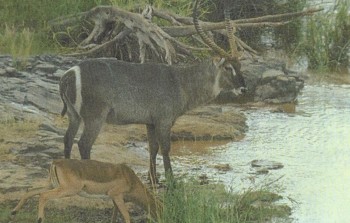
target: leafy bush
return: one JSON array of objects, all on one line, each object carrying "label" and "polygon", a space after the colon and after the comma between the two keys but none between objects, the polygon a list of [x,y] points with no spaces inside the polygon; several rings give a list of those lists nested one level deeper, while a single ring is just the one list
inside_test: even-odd
[{"label": "leafy bush", "polygon": [[349,65],[350,39],[350,2],[347,0],[338,0],[333,8],[327,12],[316,15],[308,20],[306,27],[305,36],[298,49],[298,54],[307,58],[308,62],[308,69],[337,72],[347,72]]}]

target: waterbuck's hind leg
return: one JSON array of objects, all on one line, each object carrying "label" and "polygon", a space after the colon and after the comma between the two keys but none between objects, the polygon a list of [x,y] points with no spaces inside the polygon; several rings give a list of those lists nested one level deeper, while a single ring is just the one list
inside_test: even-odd
[{"label": "waterbuck's hind leg", "polygon": [[84,125],[84,129],[79,141],[78,144],[81,159],[90,159],[90,155],[93,143],[94,143],[106,119],[108,113],[108,109],[106,108],[100,108],[101,110],[98,115],[92,115],[88,117],[87,118],[83,116]]},{"label": "waterbuck's hind leg", "polygon": [[69,159],[71,155],[72,146],[74,142],[74,138],[77,133],[78,130],[80,125],[81,119],[78,114],[74,114],[68,113],[69,123],[69,124],[68,128],[64,137],[64,155],[66,159]]},{"label": "waterbuck's hind leg", "polygon": [[149,172],[149,176],[150,182],[152,185],[156,183],[158,183],[158,181],[156,173],[156,157],[159,149],[159,145],[157,139],[155,129],[155,127],[156,126],[148,124],[150,125],[146,125],[147,129],[147,133],[149,144],[150,163],[149,168],[150,166]]}]

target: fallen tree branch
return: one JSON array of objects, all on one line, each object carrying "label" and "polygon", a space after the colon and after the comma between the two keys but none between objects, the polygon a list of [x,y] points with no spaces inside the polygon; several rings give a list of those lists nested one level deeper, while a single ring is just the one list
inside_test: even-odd
[{"label": "fallen tree branch", "polygon": [[118,44],[122,41],[123,41],[125,37],[131,33],[131,30],[129,29],[125,29],[125,30],[121,32],[111,40],[102,44],[98,45],[96,45],[91,49],[87,51],[78,53],[68,54],[67,55],[67,56],[82,57],[100,57],[104,55],[98,55],[102,52],[106,52],[109,49],[111,49],[113,45]]},{"label": "fallen tree branch", "polygon": [[286,13],[273,15],[268,15],[254,18],[244,19],[238,19],[233,21],[238,24],[243,23],[248,23],[267,22],[276,22],[290,20],[294,18],[302,17],[307,16],[314,15],[312,14],[325,10],[322,8],[317,8],[319,9],[314,8],[310,8],[299,12]]},{"label": "fallen tree branch", "polygon": [[[322,9],[308,9],[301,12],[289,13],[275,15],[271,15],[259,17],[255,18],[245,19],[232,20],[235,24],[237,28],[241,28],[254,27],[254,28],[261,27],[268,27],[286,25],[290,21],[280,21],[283,20],[290,20],[290,19],[314,14],[315,13],[324,10]],[[166,26],[161,28],[170,35],[174,37],[178,37],[191,35],[196,34],[195,28],[191,25],[186,25],[182,26]],[[212,31],[221,29],[225,29],[225,22],[211,23],[213,22],[201,22],[200,24],[204,31]]]},{"label": "fallen tree branch", "polygon": [[[194,36],[197,32],[194,27],[192,18],[180,16],[176,14],[147,6],[145,10],[140,14],[127,11],[111,6],[98,6],[88,11],[71,16],[58,18],[49,22],[52,32],[57,33],[63,33],[75,24],[88,24],[91,30],[71,41],[77,42],[77,47],[85,51],[71,54],[69,56],[85,56],[89,57],[108,56],[113,56],[123,60],[138,61],[142,63],[148,60],[152,60],[169,63],[167,64],[177,63],[179,58],[195,58],[191,51],[195,51],[212,50],[209,48],[191,46],[176,37],[194,37],[191,41],[199,42],[201,46],[203,43]],[[246,19],[228,20],[234,24],[235,29],[254,28],[281,26],[287,24],[290,20],[298,17],[311,15],[324,9],[309,9],[299,12],[271,15]],[[225,22],[219,22],[215,23],[198,21],[205,32],[214,31],[227,36],[225,29]],[[256,55],[256,51],[250,47],[236,36],[232,41],[236,42],[239,51],[244,51]],[[173,26],[165,26],[161,27],[152,22],[153,16],[163,19],[171,23]],[[66,36],[71,37],[70,33]]]}]

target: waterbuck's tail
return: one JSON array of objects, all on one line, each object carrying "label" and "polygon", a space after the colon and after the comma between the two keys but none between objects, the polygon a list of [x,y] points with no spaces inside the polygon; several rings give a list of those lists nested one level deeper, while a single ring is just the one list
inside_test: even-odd
[{"label": "waterbuck's tail", "polygon": [[64,91],[65,93],[67,85],[62,82],[62,79],[59,85],[60,90],[60,94],[61,100],[62,100],[64,105],[62,111],[61,110],[61,115],[62,117],[66,114],[67,110],[67,105],[65,101],[66,97]]},{"label": "waterbuck's tail", "polygon": [[62,77],[59,84],[59,89],[61,100],[62,100],[64,105],[61,114],[61,116],[64,116],[66,114],[67,110],[67,104],[68,98],[66,94],[67,94],[67,88],[69,84],[69,80],[70,82],[72,78],[71,79],[70,71],[67,71]]},{"label": "waterbuck's tail", "polygon": [[59,85],[59,89],[61,100],[62,100],[64,105],[60,116],[64,116],[67,112],[67,110],[75,110],[74,107],[75,106],[71,103],[75,103],[76,99],[77,90],[76,87],[76,75],[80,75],[80,71],[78,67],[74,67],[70,69],[61,77],[61,79]]}]

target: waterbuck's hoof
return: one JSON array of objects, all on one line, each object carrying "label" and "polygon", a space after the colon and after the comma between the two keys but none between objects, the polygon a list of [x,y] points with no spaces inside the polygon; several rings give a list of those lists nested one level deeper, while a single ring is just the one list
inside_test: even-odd
[{"label": "waterbuck's hoof", "polygon": [[11,215],[13,216],[17,214],[17,211],[13,210],[12,212],[11,210]]},{"label": "waterbuck's hoof", "polygon": [[39,218],[37,222],[38,223],[42,223],[42,218]]}]

